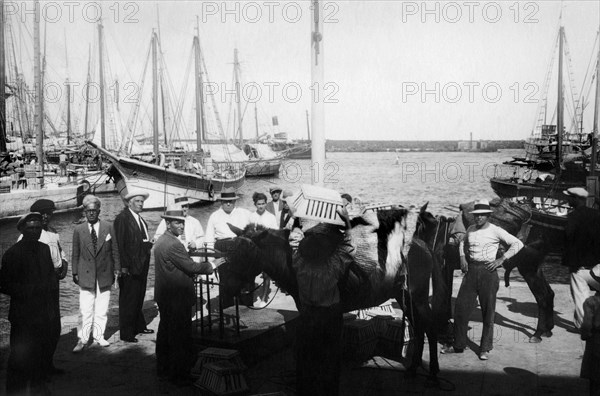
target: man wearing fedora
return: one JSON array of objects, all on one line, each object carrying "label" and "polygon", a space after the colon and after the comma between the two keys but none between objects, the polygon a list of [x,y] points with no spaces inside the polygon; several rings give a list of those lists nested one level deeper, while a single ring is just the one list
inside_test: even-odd
[{"label": "man wearing fedora", "polygon": [[[221,204],[221,208],[211,214],[208,221],[206,229],[205,241],[209,244],[214,244],[214,248],[219,251],[225,253],[231,251],[233,247],[232,240],[236,235],[229,226],[230,224],[233,226],[243,230],[249,224],[250,212],[243,208],[236,207],[236,202],[239,198],[233,188],[224,188],[221,192],[219,198]],[[225,308],[233,305],[233,296],[220,291],[224,309]],[[250,296],[247,301],[243,301],[247,305],[252,305],[252,296]],[[225,276],[221,272],[219,276]],[[255,286],[252,284],[251,289]]]},{"label": "man wearing fedora", "polygon": [[596,282],[591,287],[595,294],[587,298],[583,304],[584,314],[583,321],[581,327],[581,339],[586,342],[581,367],[580,377],[589,380],[589,396],[600,396],[600,264],[589,270],[589,276]]},{"label": "man wearing fedora", "polygon": [[583,319],[583,303],[592,293],[590,285],[596,287],[600,286],[590,275],[589,269],[600,263],[600,211],[586,206],[588,193],[583,187],[573,187],[562,192],[569,197],[569,202],[573,210],[568,213],[565,231],[565,249],[562,263],[570,269],[570,288],[575,307],[574,316],[574,324],[576,328],[580,329]]},{"label": "man wearing fedora", "polygon": [[143,209],[144,202],[149,196],[148,192],[133,188],[124,198],[127,205],[116,217],[114,223],[114,229],[119,250],[119,257],[121,268],[121,276],[119,280],[120,291],[119,298],[119,313],[120,335],[121,340],[134,343],[139,341],[134,337],[138,334],[150,334],[155,331],[147,328],[142,311],[146,288],[152,244],[148,238],[148,225],[140,215]]},{"label": "man wearing fedora", "polygon": [[[483,326],[479,356],[481,360],[489,360],[489,352],[493,349],[494,323],[496,300],[496,296],[499,286],[499,278],[496,271],[504,262],[519,252],[523,247],[523,243],[503,229],[489,222],[489,218],[493,212],[487,200],[483,199],[475,203],[473,212],[475,224],[471,225],[467,230],[464,240],[460,242],[459,251],[462,271],[465,273],[456,299],[454,319],[454,345],[443,349],[441,353],[462,353],[467,345],[468,322],[472,312],[476,305],[476,299],[479,298],[483,319]],[[501,257],[496,258],[500,242],[509,247]]]},{"label": "man wearing fedora", "polygon": [[[185,220],[184,231],[178,238],[186,248],[196,249],[201,247],[204,239],[204,230],[200,222],[189,214],[189,205],[188,198],[184,196],[175,197],[174,205],[182,210]],[[154,240],[155,242],[167,231],[166,222],[163,218],[159,224],[155,233]]]},{"label": "man wearing fedora", "polygon": [[278,222],[279,220],[281,211],[283,210],[283,203],[280,198],[282,192],[282,188],[279,186],[272,186],[269,190],[272,200],[266,204],[266,210],[275,216]]},{"label": "man wearing fedora", "polygon": [[178,206],[172,206],[161,216],[166,223],[166,232],[159,237],[154,246],[155,268],[156,273],[155,286],[155,299],[159,307],[160,317],[156,343],[157,371],[158,378],[166,378],[173,382],[178,383],[189,380],[190,370],[194,362],[192,335],[191,309],[195,301],[195,295],[193,279],[194,274],[209,274],[213,272],[213,266],[208,262],[202,262],[198,263],[192,260],[179,238],[184,230],[187,219],[182,209]]},{"label": "man wearing fedora", "polygon": [[104,337],[104,332],[106,327],[111,287],[115,279],[120,275],[120,258],[113,225],[99,218],[101,203],[97,196],[88,195],[83,199],[84,213],[87,221],[79,225],[74,229],[72,251],[72,266],[73,282],[80,287],[80,309],[82,320],[81,327],[78,333],[78,342],[73,350],[74,353],[78,353],[85,348],[92,334],[94,342],[103,347],[109,346],[109,342]]},{"label": "man wearing fedora", "polygon": [[42,216],[38,213],[27,213],[18,221],[17,228],[23,235],[22,239],[4,253],[0,270],[0,292],[11,297],[8,319],[11,323],[10,340],[10,351],[7,368],[6,390],[7,394],[30,394],[37,394],[47,391],[43,382],[52,372],[51,364],[56,345],[53,338],[53,329],[57,319],[60,324],[58,281],[49,246],[39,241],[42,230]]}]

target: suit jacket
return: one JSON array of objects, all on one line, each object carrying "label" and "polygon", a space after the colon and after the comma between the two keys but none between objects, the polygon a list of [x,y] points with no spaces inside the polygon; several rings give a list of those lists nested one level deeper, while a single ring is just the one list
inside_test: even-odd
[{"label": "suit jacket", "polygon": [[[119,255],[121,268],[127,268],[132,275],[139,275],[146,274],[148,270],[150,258],[150,252],[153,244],[144,241],[140,233],[140,228],[138,223],[131,212],[126,206],[122,212],[117,215],[114,222],[114,229],[116,237],[116,241],[119,248]],[[142,219],[148,233],[149,230],[146,222]]]},{"label": "suit jacket", "polygon": [[[277,220],[279,220],[275,211],[275,206],[273,202],[274,201],[271,201],[267,203],[266,208],[267,211],[276,216]],[[278,212],[281,212],[283,208],[283,204],[281,200],[281,199],[276,203],[278,204],[277,209]]]},{"label": "suit jacket", "polygon": [[193,279],[193,274],[208,274],[212,273],[212,265],[207,262],[203,262],[197,263],[192,260],[180,240],[168,232],[159,237],[154,247],[155,267],[155,300],[159,305],[159,307],[170,304],[174,304],[178,306],[185,305],[190,306],[194,304],[195,298]]},{"label": "suit jacket", "polygon": [[580,206],[570,212],[567,217],[567,223],[565,229],[565,251],[563,255],[563,264],[569,267],[572,272],[576,272],[580,267],[591,268],[600,262],[600,213],[598,210],[584,206]]},{"label": "suit jacket", "polygon": [[29,242],[21,240],[6,251],[2,258],[2,265],[0,269],[0,292],[11,296],[10,306],[8,318],[11,323],[17,323],[23,325],[34,325],[43,324],[50,327],[52,320],[60,316],[59,304],[58,281],[54,268],[49,246],[39,241]]},{"label": "suit jacket", "polygon": [[96,290],[96,280],[100,288],[104,289],[111,286],[114,281],[114,271],[120,271],[120,264],[119,251],[114,232],[113,225],[103,220],[99,220],[99,227],[96,253],[95,255],[88,222],[82,223],[76,227],[73,234],[72,257],[72,269],[73,275],[79,275],[79,286],[84,289]]}]

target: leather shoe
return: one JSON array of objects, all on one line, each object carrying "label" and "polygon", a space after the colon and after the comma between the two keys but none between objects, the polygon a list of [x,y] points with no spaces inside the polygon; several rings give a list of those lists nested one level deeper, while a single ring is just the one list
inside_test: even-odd
[{"label": "leather shoe", "polygon": [[446,347],[441,347],[443,348],[439,351],[443,354],[454,354],[463,353],[464,351],[464,349],[455,348],[454,346],[448,346]]},{"label": "leather shoe", "polygon": [[481,360],[488,360],[489,358],[489,352],[485,351],[480,353],[479,358]]},{"label": "leather shoe", "polygon": [[122,341],[132,343],[136,343],[138,342],[137,338],[133,337],[129,338],[121,338]]},{"label": "leather shoe", "polygon": [[146,329],[142,330],[139,334],[153,334],[155,331],[152,329]]}]

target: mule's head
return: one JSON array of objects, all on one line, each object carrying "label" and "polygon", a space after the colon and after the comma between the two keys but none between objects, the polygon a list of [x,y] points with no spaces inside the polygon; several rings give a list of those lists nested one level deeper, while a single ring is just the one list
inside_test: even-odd
[{"label": "mule's head", "polygon": [[275,230],[250,224],[243,230],[230,226],[233,232],[238,236],[233,239],[233,247],[227,256],[227,262],[218,268],[222,276],[221,283],[231,292],[236,295],[246,283],[253,282],[258,273],[265,272],[272,278],[283,286],[290,283],[290,276],[295,281],[295,277],[291,276],[288,270],[291,264],[292,251],[288,241],[289,230]]}]

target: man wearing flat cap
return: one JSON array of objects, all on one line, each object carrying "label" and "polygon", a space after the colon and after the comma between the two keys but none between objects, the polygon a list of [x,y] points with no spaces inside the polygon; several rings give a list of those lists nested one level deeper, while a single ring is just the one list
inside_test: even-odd
[{"label": "man wearing flat cap", "polygon": [[115,280],[120,274],[120,258],[113,225],[99,218],[101,203],[97,196],[88,195],[83,199],[84,214],[87,221],[74,228],[72,250],[72,266],[73,282],[80,287],[80,309],[82,320],[81,327],[78,333],[79,340],[72,352],[78,353],[86,347],[91,335],[95,343],[106,348],[110,344],[104,337],[104,332],[106,327],[111,287]]},{"label": "man wearing flat cap", "polygon": [[266,210],[275,216],[276,219],[279,223],[280,214],[283,209],[283,203],[280,199],[282,191],[282,188],[279,186],[272,186],[269,190],[272,200],[267,203]]},{"label": "man wearing flat cap", "polygon": [[190,370],[194,362],[192,335],[191,309],[195,301],[195,295],[193,279],[195,274],[209,274],[213,272],[213,266],[208,262],[197,263],[191,259],[186,249],[179,239],[185,228],[186,217],[182,209],[178,206],[172,206],[161,216],[166,223],[166,232],[159,237],[154,246],[155,268],[156,273],[155,284],[155,300],[159,306],[160,318],[156,343],[157,371],[158,378],[164,378],[176,383],[189,381]]},{"label": "man wearing flat cap", "polygon": [[600,263],[600,211],[586,206],[588,193],[584,188],[574,187],[564,191],[563,194],[567,196],[572,209],[567,216],[567,224],[565,230],[565,249],[562,263],[570,269],[570,288],[575,307],[574,314],[574,325],[578,330],[581,326],[583,319],[583,304],[586,299],[593,294],[590,285],[598,287],[598,283],[589,274],[591,268]]},{"label": "man wearing flat cap", "polygon": [[7,394],[25,394],[28,388],[33,395],[47,391],[43,382],[52,372],[51,364],[56,344],[53,338],[56,321],[60,322],[60,313],[58,295],[58,279],[53,264],[49,246],[39,241],[42,230],[42,216],[38,213],[28,213],[19,220],[17,227],[24,237],[4,253],[0,270],[0,292],[9,295],[11,299],[8,318],[11,324],[10,341],[10,354],[8,359],[6,389]]},{"label": "man wearing flat cap", "polygon": [[114,226],[121,268],[121,276],[119,280],[120,291],[119,298],[119,313],[120,335],[121,340],[134,343],[138,341],[136,337],[137,334],[150,334],[155,331],[147,328],[142,310],[146,289],[152,243],[150,242],[147,224],[140,215],[143,209],[144,202],[150,194],[144,190],[132,189],[124,198],[127,206],[115,217]]},{"label": "man wearing flat cap", "polygon": [[[68,269],[68,263],[66,255],[61,246],[59,233],[50,226],[50,221],[56,208],[54,202],[48,199],[39,199],[33,203],[30,208],[30,212],[41,213],[42,232],[38,241],[44,243],[49,247],[55,271],[59,280],[65,279]],[[61,328],[60,315],[54,317],[54,321],[48,329],[48,333],[51,340],[52,348],[51,352],[46,356],[47,362],[51,374],[63,374],[64,370],[55,367],[52,358],[58,344],[60,337]],[[59,291],[57,288],[56,293],[57,301],[59,297]],[[19,237],[19,241],[22,237],[22,236]]]},{"label": "man wearing flat cap", "polygon": [[[472,212],[475,223],[467,229],[464,240],[460,242],[459,249],[462,270],[465,274],[458,293],[455,306],[454,345],[443,349],[441,353],[462,353],[467,345],[468,322],[475,307],[478,297],[481,308],[483,325],[479,355],[480,360],[488,360],[490,352],[493,348],[495,308],[496,304],[496,295],[499,288],[499,278],[496,271],[504,262],[519,252],[523,247],[523,243],[503,229],[489,222],[489,218],[493,212],[488,201],[483,199],[476,202]],[[500,243],[502,243],[508,247],[502,257],[496,258]]]},{"label": "man wearing flat cap", "polygon": [[[180,208],[183,212],[185,219],[184,231],[178,238],[186,248],[196,249],[201,247],[204,239],[204,230],[200,222],[195,218],[189,214],[189,202],[187,197],[183,196],[179,196],[174,199],[174,206]],[[167,231],[166,222],[163,218],[159,224],[155,233],[154,240],[157,240]]]}]

